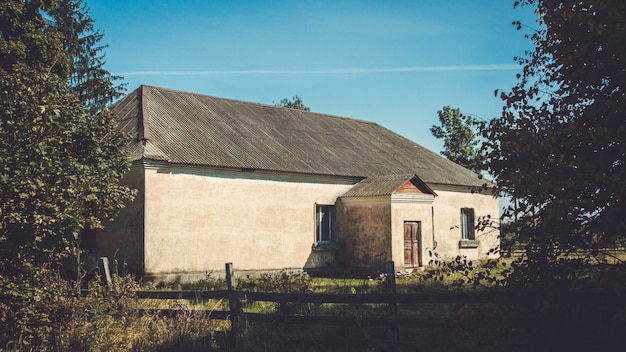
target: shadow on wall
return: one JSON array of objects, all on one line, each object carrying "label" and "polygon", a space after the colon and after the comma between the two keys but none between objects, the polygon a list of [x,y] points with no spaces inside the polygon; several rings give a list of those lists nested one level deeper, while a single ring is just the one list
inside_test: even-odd
[{"label": "shadow on wall", "polygon": [[384,263],[386,259],[386,252],[378,256],[370,261],[371,265],[360,267],[347,266],[345,262],[345,246],[341,242],[337,243],[318,243],[312,245],[312,249],[303,268],[304,272],[313,277],[337,277],[344,278],[348,277],[352,278],[369,277],[376,276],[384,271]]},{"label": "shadow on wall", "polygon": [[327,243],[315,243],[311,245],[311,251],[304,266],[305,269],[309,268],[313,269],[317,268],[334,267],[339,266],[340,258],[340,247],[339,243],[333,242]]}]

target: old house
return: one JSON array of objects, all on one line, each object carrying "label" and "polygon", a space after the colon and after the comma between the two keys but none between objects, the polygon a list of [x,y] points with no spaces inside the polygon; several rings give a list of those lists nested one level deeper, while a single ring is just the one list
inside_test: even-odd
[{"label": "old house", "polygon": [[140,275],[155,276],[203,275],[207,272],[223,270],[224,262],[233,262],[238,271],[257,271],[289,268],[310,270],[328,268],[381,268],[384,261],[394,260],[397,268],[412,268],[427,265],[434,251],[446,259],[464,255],[473,260],[485,258],[498,241],[498,231],[474,229],[478,219],[485,216],[498,217],[498,202],[489,191],[476,192],[485,184],[476,174],[375,123],[359,120],[147,86],[142,86],[111,106],[119,115],[121,129],[133,136],[128,148],[133,164],[124,181],[138,190],[137,199],[125,208],[117,219],[96,235],[100,252]]}]

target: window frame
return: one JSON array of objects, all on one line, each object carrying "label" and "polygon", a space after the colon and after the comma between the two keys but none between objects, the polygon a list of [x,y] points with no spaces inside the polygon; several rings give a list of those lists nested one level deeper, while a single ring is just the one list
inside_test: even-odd
[{"label": "window frame", "polygon": [[461,208],[460,216],[461,222],[461,240],[466,241],[475,241],[475,223],[474,208],[464,207],[466,208]]},{"label": "window frame", "polygon": [[[337,243],[336,211],[335,205],[331,204],[315,204],[315,242],[324,244],[327,243]],[[328,231],[324,231],[324,218],[326,215],[328,218],[328,224],[326,230]]]}]

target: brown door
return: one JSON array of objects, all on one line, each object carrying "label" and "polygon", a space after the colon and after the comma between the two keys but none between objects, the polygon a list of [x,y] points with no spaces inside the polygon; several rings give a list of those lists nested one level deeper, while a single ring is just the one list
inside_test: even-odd
[{"label": "brown door", "polygon": [[421,221],[405,221],[404,224],[404,262],[405,266],[422,266],[421,257],[420,243],[421,237]]}]

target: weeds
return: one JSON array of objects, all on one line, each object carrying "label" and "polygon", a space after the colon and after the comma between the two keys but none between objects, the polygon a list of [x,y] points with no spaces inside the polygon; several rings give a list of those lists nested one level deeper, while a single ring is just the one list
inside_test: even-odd
[{"label": "weeds", "polygon": [[478,266],[463,256],[458,256],[452,261],[448,261],[442,260],[438,254],[434,253],[431,262],[431,266],[423,272],[416,275],[420,283],[425,283],[442,288],[454,290],[473,290],[498,287],[502,287],[506,285],[506,280],[513,270],[512,266],[505,260],[501,259],[492,259],[483,262]]},{"label": "weeds", "polygon": [[[183,314],[173,317],[140,314],[139,308],[144,308],[134,292],[142,287],[130,276],[114,276],[111,289],[97,277],[89,283],[89,289],[85,295],[79,295],[71,283],[51,273],[39,283],[48,293],[45,298],[46,302],[45,308],[50,319],[46,330],[48,335],[44,339],[25,341],[20,344],[12,343],[0,347],[0,351],[165,351],[213,351],[222,350],[220,340],[214,332],[223,328],[217,321]],[[7,330],[1,329],[0,335]]]},{"label": "weeds", "polygon": [[[530,337],[542,333],[557,337],[567,336],[560,330],[577,331],[576,337],[585,337],[573,322],[592,321],[598,326],[592,330],[608,341],[615,338],[615,322],[623,322],[626,315],[619,305],[620,294],[605,295],[591,307],[578,299],[568,301],[560,297],[554,298],[544,292],[536,292],[536,297],[523,292],[512,291],[503,281],[513,270],[508,261],[499,260],[487,261],[478,266],[460,256],[451,262],[433,262],[433,267],[396,278],[398,292],[417,292],[425,290],[467,290],[481,295],[481,301],[438,303],[419,302],[398,305],[400,316],[415,316],[433,320],[450,319],[452,327],[397,327],[391,336],[387,327],[375,328],[360,325],[357,319],[353,325],[344,326],[250,323],[235,344],[227,343],[225,332],[230,323],[208,319],[204,314],[193,313],[196,308],[208,311],[227,308],[227,301],[212,300],[188,302],[183,300],[160,301],[136,298],[135,291],[145,287],[130,276],[115,276],[111,288],[97,278],[90,283],[88,293],[82,296],[67,282],[54,275],[47,276],[39,284],[46,290],[45,305],[49,321],[47,338],[0,346],[0,350],[15,351],[243,351],[317,351],[410,350],[417,345],[426,350],[514,350],[529,346]],[[283,271],[278,273],[237,279],[237,289],[245,291],[301,293],[321,292],[350,294],[381,293],[386,291],[384,275],[375,277],[334,279],[311,277],[304,273]],[[244,302],[246,311],[287,314],[308,314],[338,316],[371,316],[388,314],[384,304],[313,304],[249,302]],[[188,287],[199,290],[223,289],[225,282],[208,277]],[[157,313],[140,313],[140,308],[178,308],[182,304],[188,304],[191,310],[183,309],[172,317]],[[522,329],[494,326],[488,322],[507,316],[513,318]],[[562,344],[572,346],[572,342],[558,340]],[[528,319],[533,324],[527,325],[520,318]],[[507,289],[491,291],[492,287]],[[607,270],[606,275],[617,275]]]}]

